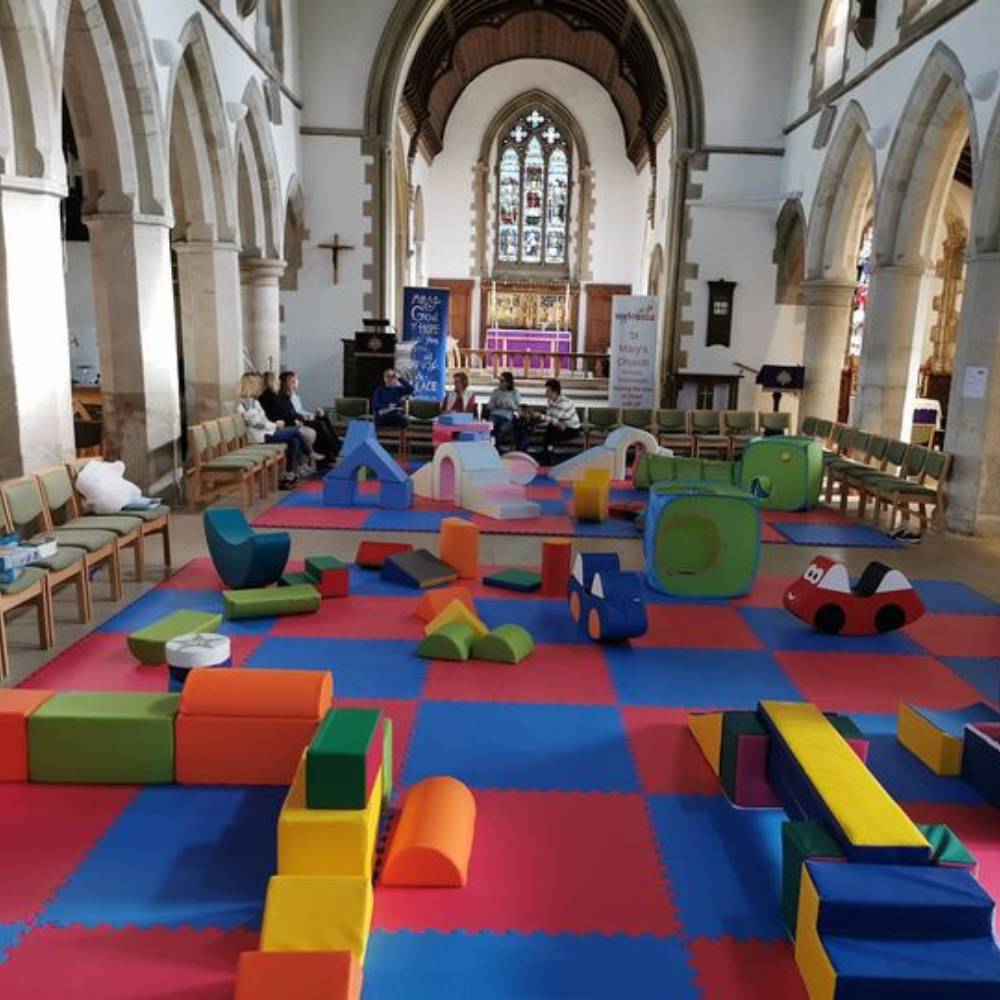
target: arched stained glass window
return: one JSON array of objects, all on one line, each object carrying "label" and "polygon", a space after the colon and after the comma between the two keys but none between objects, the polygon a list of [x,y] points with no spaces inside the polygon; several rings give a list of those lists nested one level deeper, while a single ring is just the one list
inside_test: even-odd
[{"label": "arched stained glass window", "polygon": [[563,128],[537,108],[530,108],[526,114],[520,116],[500,139],[498,148],[496,253],[498,262],[507,264],[563,266],[567,263],[571,176],[571,150]]}]

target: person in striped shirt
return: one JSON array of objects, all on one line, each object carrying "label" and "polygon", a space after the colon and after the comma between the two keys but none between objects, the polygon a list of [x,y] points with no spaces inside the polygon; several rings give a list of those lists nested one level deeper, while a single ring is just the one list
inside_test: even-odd
[{"label": "person in striped shirt", "polygon": [[556,443],[567,441],[577,438],[580,432],[580,420],[575,406],[562,393],[561,383],[558,379],[552,378],[545,381],[545,394],[547,402],[547,412],[541,419],[544,429],[544,447],[542,461],[542,465],[551,465],[553,458],[553,450]]}]

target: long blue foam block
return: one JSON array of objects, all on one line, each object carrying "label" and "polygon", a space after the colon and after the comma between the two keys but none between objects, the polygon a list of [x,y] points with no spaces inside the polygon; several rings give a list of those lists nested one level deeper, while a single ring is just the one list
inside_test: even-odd
[{"label": "long blue foam block", "polygon": [[857,864],[807,860],[806,867],[820,897],[818,924],[819,934],[887,939],[932,940],[991,936],[994,902],[967,869],[936,866]]},{"label": "long blue foam block", "polygon": [[970,727],[965,734],[961,774],[963,779],[988,801],[1000,808],[1000,742],[994,740],[974,727]]}]

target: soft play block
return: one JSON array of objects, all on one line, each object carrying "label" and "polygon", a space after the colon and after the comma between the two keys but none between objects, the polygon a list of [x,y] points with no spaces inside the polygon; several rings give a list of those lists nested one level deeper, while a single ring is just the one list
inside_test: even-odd
[{"label": "soft play block", "polygon": [[573,486],[573,514],[579,521],[598,522],[605,520],[608,516],[609,492],[609,484],[587,478],[574,481]]},{"label": "soft play block", "polygon": [[260,945],[262,951],[349,951],[363,964],[373,913],[373,893],[371,879],[363,876],[295,876],[275,875],[268,882]]},{"label": "soft play block", "polygon": [[472,656],[477,659],[497,662],[517,664],[534,650],[535,644],[532,635],[521,626],[516,624],[505,624],[497,627],[475,642],[472,649]]},{"label": "soft play block", "polygon": [[307,576],[323,598],[329,598],[347,596],[349,592],[349,565],[332,556],[308,556],[305,561],[305,568]]},{"label": "soft play block", "polygon": [[804,861],[811,859],[821,859],[829,861],[844,861],[844,855],[836,841],[821,824],[811,821],[782,822],[782,917],[789,934],[794,937],[795,933]]},{"label": "soft play block", "polygon": [[362,809],[336,808],[317,808],[307,803],[306,762],[304,758],[295,775],[279,815],[277,841],[278,873],[284,875],[371,876],[383,794],[380,774],[376,776],[367,804]]},{"label": "soft play block", "polygon": [[360,543],[355,559],[355,564],[362,568],[373,569],[381,569],[386,559],[391,556],[405,554],[413,551],[413,545],[406,543],[401,543],[370,541],[366,540]]},{"label": "soft play block", "polygon": [[723,713],[719,712],[689,714],[687,718],[687,724],[691,733],[716,776],[720,776],[720,770],[723,724]]},{"label": "soft play block", "polygon": [[392,717],[385,715],[383,721],[383,746],[382,767],[380,780],[382,789],[382,806],[384,810],[389,807],[393,790],[393,728]]},{"label": "soft play block", "polygon": [[223,597],[226,617],[231,620],[237,620],[311,613],[316,612],[320,606],[320,595],[314,585],[299,584],[294,586],[223,591]]},{"label": "soft play block", "polygon": [[758,713],[771,738],[768,763],[768,778],[792,818],[808,818],[826,822],[850,860],[857,861],[926,864],[930,858],[930,845],[899,805],[893,800],[827,718],[813,705],[807,703],[766,701],[760,703]]},{"label": "soft play block", "polygon": [[910,704],[901,703],[898,710],[897,736],[900,743],[937,775],[955,776],[961,774],[961,767],[966,725],[1000,721],[1000,714],[982,702],[951,710],[933,710]]},{"label": "soft play block", "polygon": [[572,562],[572,542],[568,539],[545,539],[542,544],[541,585],[543,595],[547,597],[566,598]]},{"label": "soft play block", "polygon": [[52,691],[12,688],[0,690],[0,781],[25,781],[28,777],[28,718],[52,696]]},{"label": "soft play block", "polygon": [[476,613],[476,607],[470,591],[465,586],[449,586],[428,591],[420,600],[414,612],[416,616],[428,622],[433,619],[454,600],[460,600],[472,613]]},{"label": "soft play block", "polygon": [[454,581],[458,574],[447,564],[425,549],[418,549],[411,552],[391,556],[384,561],[380,576],[386,581],[418,589],[423,589]]},{"label": "soft play block", "polygon": [[479,529],[477,525],[462,518],[450,517],[442,520],[440,527],[440,559],[452,568],[461,579],[475,579],[478,575]]},{"label": "soft play block", "polygon": [[416,650],[417,655],[425,658],[463,661],[469,659],[477,635],[470,626],[464,622],[454,621],[443,626],[433,633],[424,637],[419,644]]},{"label": "soft play block", "polygon": [[30,780],[40,782],[87,783],[171,783],[174,779],[174,722],[180,700],[178,695],[138,692],[68,692],[55,694],[36,709],[28,719]]},{"label": "soft play block", "polygon": [[130,652],[142,663],[148,665],[158,665],[166,662],[166,642],[181,635],[200,633],[211,633],[217,631],[222,622],[222,615],[208,612],[185,610],[179,610],[129,635],[127,641]]},{"label": "soft play block", "polygon": [[1000,725],[988,724],[982,724],[968,727],[966,733],[961,775],[964,781],[973,787],[982,797],[996,806],[1000,808]]},{"label": "soft play block", "polygon": [[471,611],[461,600],[454,599],[429,622],[424,629],[425,635],[430,635],[445,625],[455,621],[462,622],[470,627],[478,638],[485,636],[489,630],[475,612]]},{"label": "soft play block", "polygon": [[735,777],[731,797],[731,801],[736,805],[749,808],[768,808],[777,807],[781,804],[767,780],[767,764],[770,739],[765,735],[744,735],[739,737],[737,745]]},{"label": "soft play block", "polygon": [[938,865],[968,868],[975,874],[978,867],[978,862],[955,833],[945,824],[938,823],[934,824],[916,824],[931,845],[932,851],[932,863]]},{"label": "soft play block", "polygon": [[312,809],[365,809],[383,763],[382,712],[372,709],[335,708],[330,711],[320,725],[306,753],[306,795],[308,807]]},{"label": "soft play block", "polygon": [[[537,591],[542,585],[542,575],[534,571],[517,568],[505,568],[483,577],[483,584],[495,588],[527,593]],[[565,596],[565,586],[563,592],[560,596]]]},{"label": "soft play block", "polygon": [[285,572],[278,581],[278,586],[283,587],[289,587],[306,585],[313,586],[314,581],[306,572]]},{"label": "soft play block", "polygon": [[362,970],[355,956],[349,951],[334,952],[328,951],[304,952],[257,951],[241,953],[238,962],[234,1000],[278,1000],[282,997],[297,1000],[361,1000]]},{"label": "soft play block", "polygon": [[288,670],[194,670],[189,674],[181,699],[181,710],[176,723],[176,775],[178,783],[211,784],[289,785],[304,751],[314,737],[317,727],[329,708],[332,697],[332,678],[329,672]]},{"label": "soft play block", "polygon": [[719,769],[720,781],[728,797],[733,801],[736,793],[736,784],[740,739],[744,737],[754,736],[766,738],[766,730],[757,715],[751,711],[728,711],[723,714],[721,747]]}]

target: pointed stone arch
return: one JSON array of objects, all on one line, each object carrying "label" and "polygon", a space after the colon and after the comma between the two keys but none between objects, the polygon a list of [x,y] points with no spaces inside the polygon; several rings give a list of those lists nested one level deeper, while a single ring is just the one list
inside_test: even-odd
[{"label": "pointed stone arch", "polygon": [[285,270],[281,279],[280,286],[283,291],[293,291],[298,289],[298,275],[303,263],[303,245],[308,236],[305,224],[305,198],[298,176],[294,174],[290,179],[284,203],[285,207],[282,252],[285,263]]},{"label": "pointed stone arch", "polygon": [[[250,79],[241,99],[248,110],[236,129],[237,186],[239,197],[240,234],[244,255],[279,259],[282,212],[281,188],[276,155],[269,125],[264,95],[256,79]],[[252,211],[252,227],[245,215]]]},{"label": "pointed stone arch", "polygon": [[802,287],[805,277],[805,255],[806,233],[805,214],[800,200],[795,198],[785,201],[776,221],[776,236],[773,260],[777,266],[775,300],[779,304],[800,305],[803,301]]},{"label": "pointed stone arch", "polygon": [[973,222],[973,231],[976,250],[981,253],[1000,253],[1000,101],[998,101],[983,147],[981,162],[981,183],[977,186]]}]

